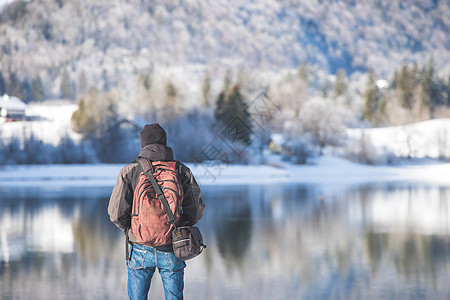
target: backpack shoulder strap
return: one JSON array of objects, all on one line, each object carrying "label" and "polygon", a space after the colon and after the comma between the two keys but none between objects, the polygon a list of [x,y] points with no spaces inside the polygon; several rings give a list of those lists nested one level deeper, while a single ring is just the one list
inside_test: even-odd
[{"label": "backpack shoulder strap", "polygon": [[143,157],[139,157],[134,161],[136,162],[140,165],[143,172],[146,173],[154,168],[153,167],[153,166],[149,160]]},{"label": "backpack shoulder strap", "polygon": [[144,172],[149,179],[156,193],[158,198],[161,202],[168,217],[169,223],[172,223],[176,228],[175,223],[175,218],[165,197],[161,189],[157,183],[155,178],[153,175],[153,167],[150,160],[147,159],[142,157],[138,157],[136,161],[141,167],[142,171]]}]

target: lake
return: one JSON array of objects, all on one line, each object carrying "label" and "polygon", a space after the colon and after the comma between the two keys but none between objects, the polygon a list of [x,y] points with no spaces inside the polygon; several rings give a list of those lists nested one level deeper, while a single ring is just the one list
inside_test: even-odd
[{"label": "lake", "polygon": [[[450,299],[450,187],[407,182],[369,184],[352,186],[311,184],[203,186],[203,198],[206,205],[205,215],[199,224],[208,247],[200,256],[187,262],[185,281],[185,299]],[[112,188],[1,188],[0,193],[0,299],[126,299],[126,273],[123,235],[109,220],[106,210]],[[159,275],[155,274],[150,293],[151,299],[163,299],[162,285]]]}]

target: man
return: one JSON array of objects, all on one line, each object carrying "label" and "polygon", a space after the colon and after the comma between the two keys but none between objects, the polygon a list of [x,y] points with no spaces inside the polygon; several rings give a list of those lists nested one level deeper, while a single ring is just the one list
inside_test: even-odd
[{"label": "man", "polygon": [[[139,164],[135,162],[122,168],[119,174],[109,202],[108,213],[112,222],[129,238],[129,245],[127,256],[128,281],[127,286],[129,299],[147,299],[152,277],[157,267],[161,277],[164,289],[165,299],[183,299],[184,275],[185,262],[179,259],[174,255],[171,243],[156,246],[138,243],[131,229],[133,200],[138,180],[142,170]],[[201,219],[205,207],[201,197],[200,189],[190,170],[182,162],[176,162],[177,170],[183,191],[182,210],[177,226],[193,225]],[[141,133],[141,143],[142,149],[138,157],[148,158],[151,162],[159,161],[165,162],[173,160],[173,152],[171,148],[166,146],[167,139],[165,131],[158,123],[145,125]]]}]

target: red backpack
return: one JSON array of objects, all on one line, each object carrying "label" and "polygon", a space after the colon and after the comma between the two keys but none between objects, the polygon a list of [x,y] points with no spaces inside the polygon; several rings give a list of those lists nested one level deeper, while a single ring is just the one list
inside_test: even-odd
[{"label": "red backpack", "polygon": [[[131,229],[138,243],[154,247],[172,243],[172,232],[175,226],[169,223],[167,215],[161,202],[158,198],[154,189],[149,179],[145,173],[141,171],[138,182],[134,191],[132,210]],[[165,197],[175,218],[175,225],[178,225],[182,210],[183,191],[177,166],[177,161],[156,161],[151,163],[153,170],[153,174]]]}]

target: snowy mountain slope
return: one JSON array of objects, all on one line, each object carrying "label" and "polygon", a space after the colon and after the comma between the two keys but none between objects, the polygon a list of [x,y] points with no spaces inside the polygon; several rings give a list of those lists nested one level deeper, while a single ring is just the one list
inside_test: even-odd
[{"label": "snowy mountain slope", "polygon": [[[79,87],[87,82],[99,88],[118,85],[129,89],[134,87],[136,76],[153,68],[169,69],[173,67],[182,66],[191,74],[198,71],[198,65],[209,68],[215,78],[229,67],[234,70],[245,67],[255,70],[271,70],[277,72],[298,67],[299,63],[311,63],[327,73],[335,74],[337,69],[342,68],[349,74],[356,71],[364,71],[373,66],[380,77],[388,76],[403,63],[417,62],[420,66],[433,56],[438,73],[445,75],[450,71],[449,57],[450,5],[448,1],[399,0],[391,1],[370,0],[366,1],[328,1],[310,0],[306,1],[240,0],[230,2],[225,0],[192,1],[142,1],[108,0],[86,1],[75,0],[55,1],[23,1],[17,0],[4,7],[0,17],[0,70],[33,80],[39,76],[43,84],[47,98],[59,97],[61,82],[66,71],[75,86]],[[186,79],[197,78],[188,75]]]}]

